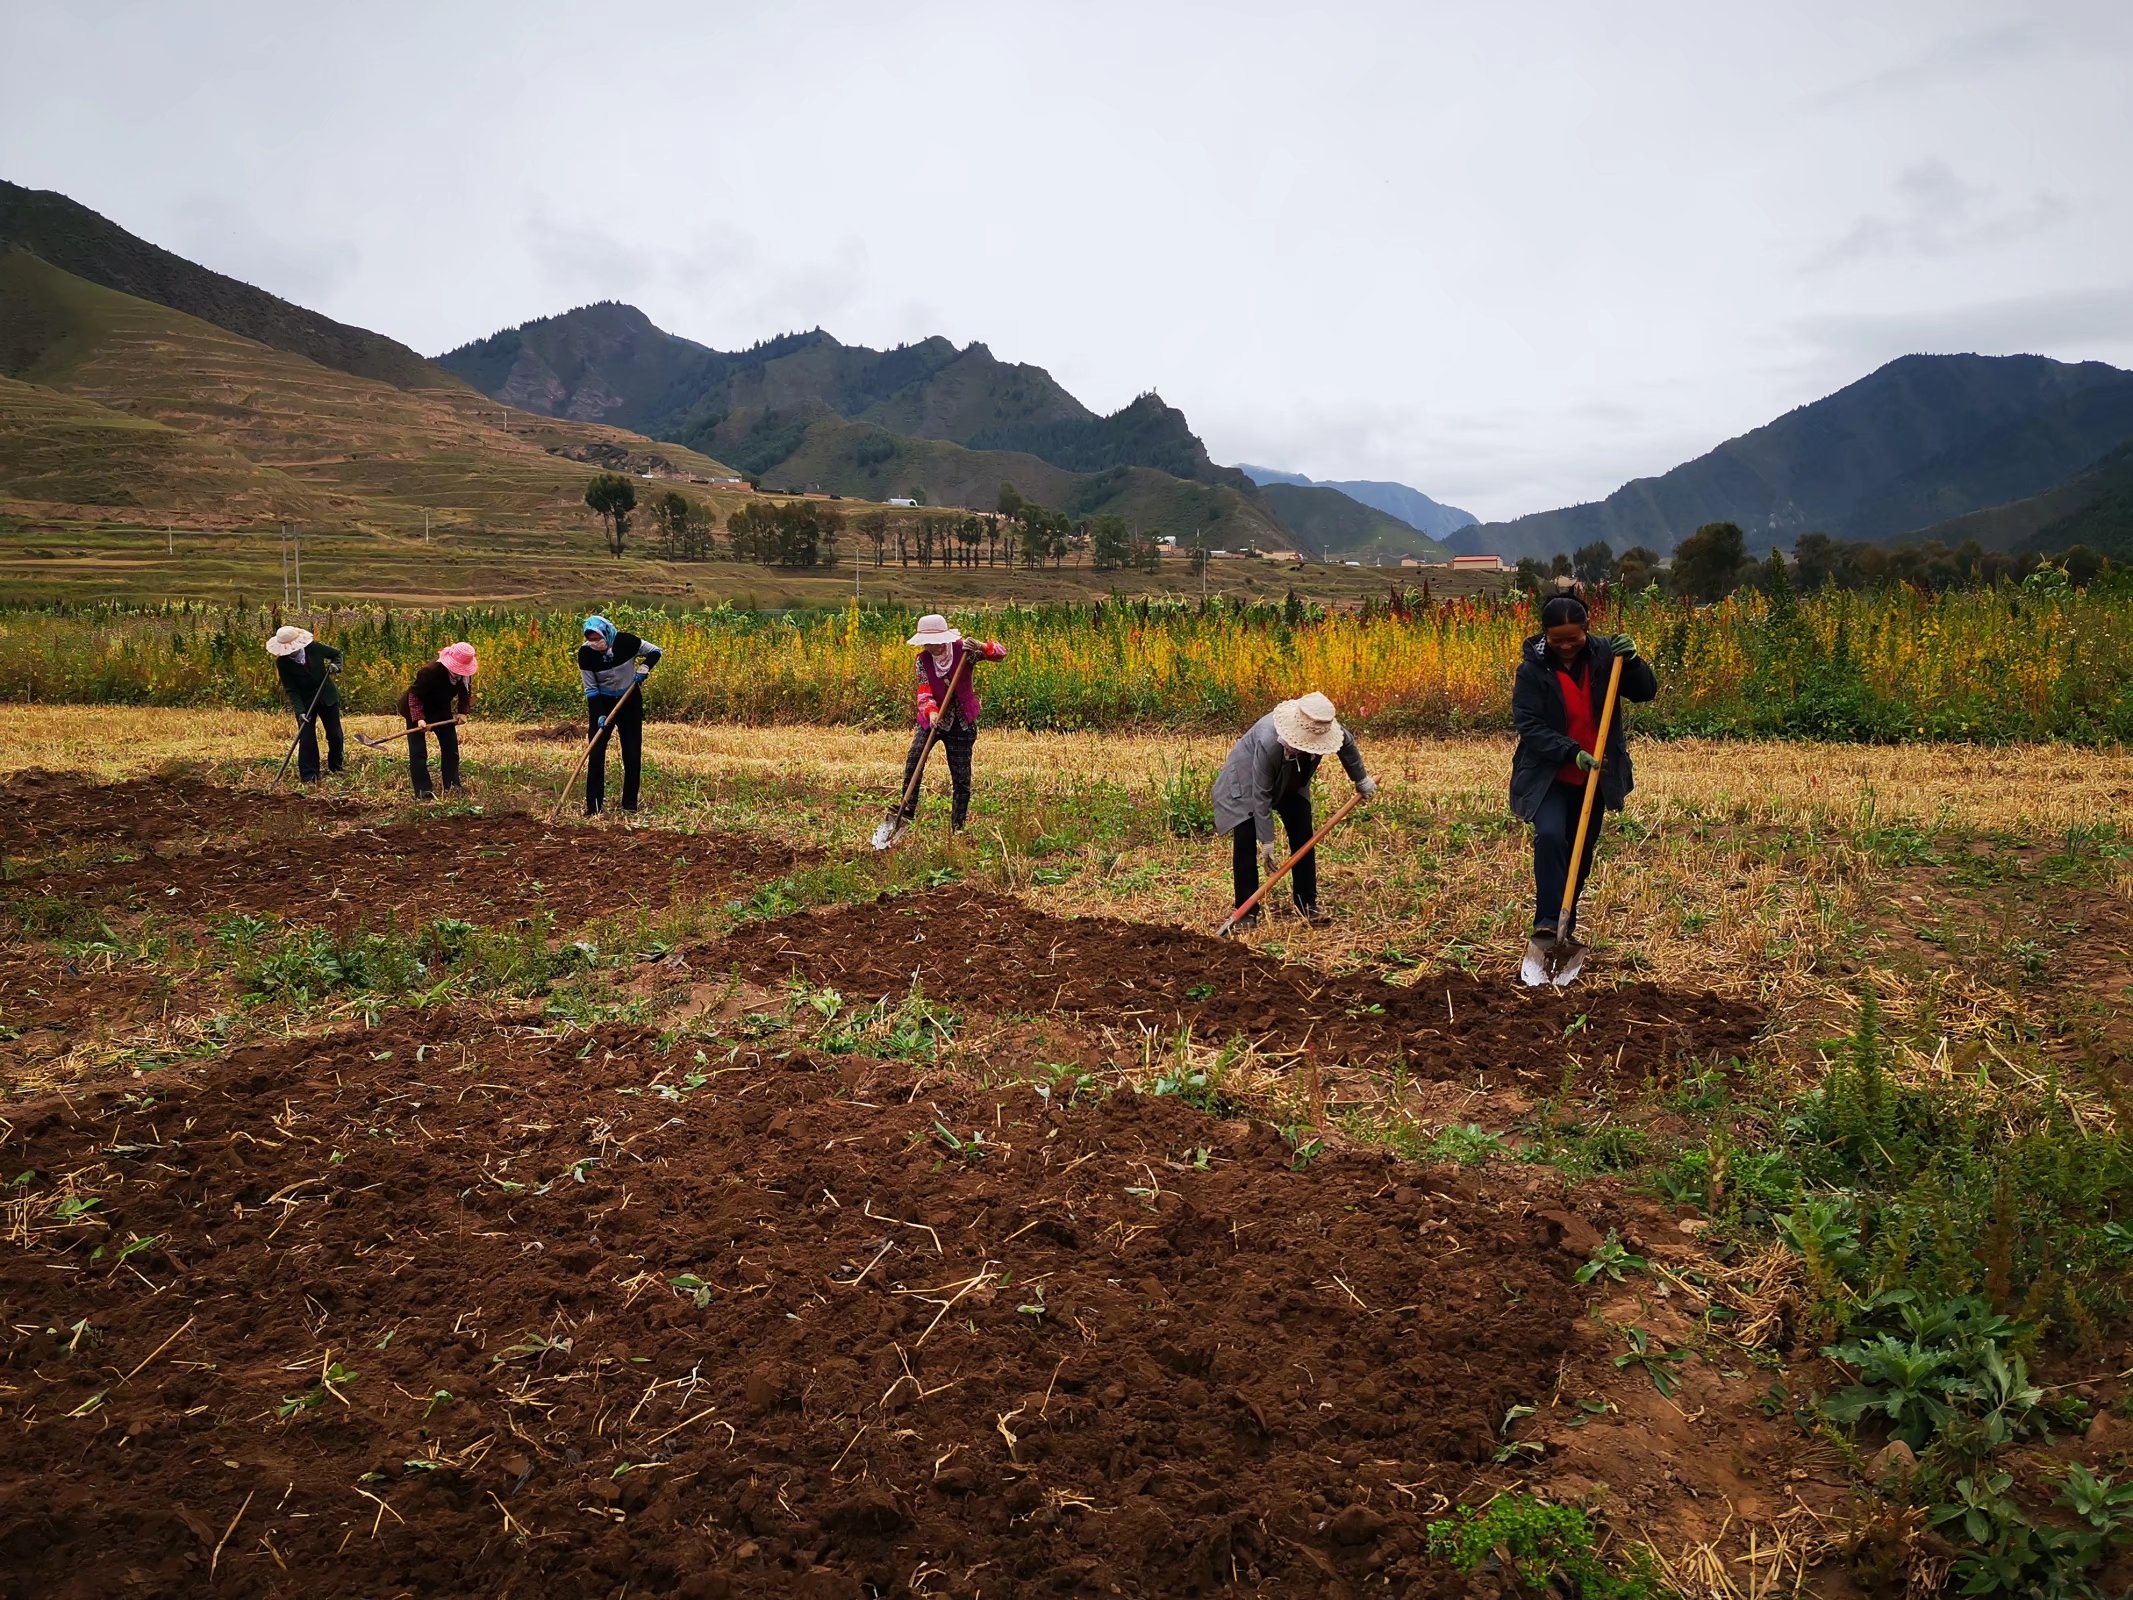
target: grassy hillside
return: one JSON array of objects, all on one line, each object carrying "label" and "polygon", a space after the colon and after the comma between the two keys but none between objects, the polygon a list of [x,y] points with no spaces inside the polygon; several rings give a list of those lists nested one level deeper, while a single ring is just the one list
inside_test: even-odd
[{"label": "grassy hillside", "polygon": [[87,282],[18,249],[0,250],[0,375],[20,380],[7,391],[8,449],[0,453],[0,504],[19,516],[70,521],[148,509],[182,522],[230,525],[285,519],[397,530],[452,526],[582,528],[584,483],[597,466],[727,477],[731,470],[715,460],[605,427],[556,421],[504,408],[454,381],[410,391],[319,365],[162,306]]},{"label": "grassy hillside", "polygon": [[1953,550],[1973,539],[1985,549],[2058,553],[2079,544],[2120,561],[2133,562],[2133,443],[2128,443],[2087,469],[2042,493],[1992,507],[1924,529],[1915,537],[1941,541]]},{"label": "grassy hillside", "polygon": [[1544,557],[1602,539],[1618,551],[1642,543],[1665,554],[1702,523],[1726,519],[1741,525],[1753,544],[1788,543],[1803,531],[1823,531],[1848,539],[1906,534],[1924,523],[2043,490],[2128,435],[2111,432],[2126,415],[2133,374],[2096,362],[2069,364],[2034,356],[1907,356],[1840,390],[1657,477],[1635,480],[1601,501],[1464,530],[1447,540],[1457,550]]},{"label": "grassy hillside", "polygon": [[1439,561],[1449,559],[1446,547],[1402,520],[1365,505],[1331,487],[1270,483],[1259,488],[1259,501],[1280,521],[1302,548],[1332,558],[1414,557]]},{"label": "grassy hillside", "polygon": [[764,477],[765,487],[817,488],[873,501],[922,493],[929,505],[992,509],[1002,484],[1011,482],[1024,497],[1078,518],[1117,513],[1137,527],[1189,540],[1204,526],[1211,544],[1285,547],[1286,533],[1263,506],[1226,487],[1188,481],[1144,467],[1116,467],[1101,473],[1074,474],[1026,452],[972,450],[950,442],[911,437],[835,417],[819,417],[800,430],[792,447]]},{"label": "grassy hillside", "polygon": [[302,356],[330,368],[403,388],[438,387],[455,382],[413,350],[381,335],[329,319],[150,244],[65,196],[0,181],[0,246],[15,245],[84,280],[195,316],[274,348]]}]

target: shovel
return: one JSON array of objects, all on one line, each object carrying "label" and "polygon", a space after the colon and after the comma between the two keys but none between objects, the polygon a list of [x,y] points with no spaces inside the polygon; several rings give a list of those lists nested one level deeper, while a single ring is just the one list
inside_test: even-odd
[{"label": "shovel", "polygon": [[1302,846],[1290,854],[1243,904],[1235,908],[1214,930],[1214,937],[1227,936],[1244,917],[1248,915],[1305,854],[1311,851],[1362,803],[1363,795],[1358,791]]},{"label": "shovel", "polygon": [[371,739],[357,733],[352,736],[360,743],[372,748],[390,748],[401,737],[440,728],[458,725],[470,720],[465,716],[459,715],[442,721],[424,722],[409,726],[397,733],[378,739]]},{"label": "shovel", "polygon": [[278,791],[295,756],[305,730],[312,724],[319,701],[327,684],[335,673],[329,665],[308,708],[299,720],[297,732],[293,739],[271,789]]},{"label": "shovel", "polygon": [[[1570,933],[1579,887],[1580,872],[1604,767],[1596,767],[1588,773],[1556,934],[1552,940],[1536,937],[1530,940],[1520,969],[1523,982],[1530,987],[1566,987],[1579,978],[1587,951]],[[1595,741],[1603,763],[1617,702],[1624,658],[1617,654],[1614,659]]]},{"label": "shovel", "polygon": [[894,846],[908,829],[911,819],[906,813],[912,806],[922,782],[927,761],[945,719],[954,706],[956,695],[975,655],[967,649],[947,687],[941,712],[929,729],[921,749],[918,763],[899,801],[895,802],[871,836],[872,848],[883,852]]},{"label": "shovel", "polygon": [[635,694],[649,672],[636,676],[629,687],[601,721],[597,729],[582,750],[565,785],[553,807],[548,821],[552,824],[559,818],[560,813],[589,757],[591,751],[607,733],[610,725],[633,694]]}]

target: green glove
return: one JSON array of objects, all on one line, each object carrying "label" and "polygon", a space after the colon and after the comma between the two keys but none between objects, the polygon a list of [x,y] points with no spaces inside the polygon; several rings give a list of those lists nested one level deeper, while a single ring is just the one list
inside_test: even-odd
[{"label": "green glove", "polygon": [[1576,764],[1583,771],[1589,773],[1599,770],[1601,762],[1593,753],[1580,750],[1576,757]]},{"label": "green glove", "polygon": [[1613,642],[1614,654],[1626,660],[1636,660],[1640,653],[1637,643],[1631,635],[1621,634],[1614,637]]}]

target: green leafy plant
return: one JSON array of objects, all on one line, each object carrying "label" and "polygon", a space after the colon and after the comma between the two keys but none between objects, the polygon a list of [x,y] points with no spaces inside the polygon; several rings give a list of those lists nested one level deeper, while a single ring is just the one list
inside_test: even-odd
[{"label": "green leafy plant", "polygon": [[1630,1326],[1620,1330],[1624,1335],[1628,1349],[1613,1358],[1617,1370],[1635,1366],[1641,1369],[1661,1396],[1671,1399],[1678,1385],[1678,1368],[1688,1357],[1688,1351],[1666,1349],[1642,1326]]},{"label": "green leafy plant", "polygon": [[1631,1253],[1621,1242],[1615,1230],[1610,1229],[1606,1238],[1594,1251],[1588,1260],[1575,1274],[1575,1282],[1586,1284],[1603,1275],[1612,1281],[1623,1282],[1625,1271],[1649,1271],[1650,1264],[1647,1258]]},{"label": "green leafy plant", "polygon": [[1452,1517],[1430,1521],[1426,1530],[1429,1553],[1466,1574],[1476,1573],[1495,1558],[1503,1560],[1518,1583],[1534,1594],[1549,1592],[1552,1586],[1582,1600],[1657,1600],[1663,1591],[1647,1554],[1640,1551],[1624,1565],[1610,1564],[1599,1551],[1592,1525],[1581,1508],[1551,1504],[1524,1494],[1499,1495],[1480,1508],[1460,1506]]}]

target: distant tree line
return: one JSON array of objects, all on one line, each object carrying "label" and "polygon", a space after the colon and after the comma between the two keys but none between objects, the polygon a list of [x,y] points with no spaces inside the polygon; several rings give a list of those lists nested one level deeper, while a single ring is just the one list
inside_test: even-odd
[{"label": "distant tree line", "polygon": [[1531,593],[1550,592],[1566,580],[1589,586],[1612,583],[1639,592],[1651,586],[1699,603],[1714,602],[1745,586],[1770,589],[1772,573],[1784,567],[1790,588],[1809,593],[1825,588],[1863,591],[1905,583],[1938,591],[1989,588],[2004,581],[2022,581],[2048,563],[2061,570],[2075,587],[2083,587],[2113,568],[2111,560],[2080,544],[2052,558],[2033,551],[2014,553],[1988,551],[1972,539],[1953,549],[1938,541],[1892,545],[1839,540],[1823,532],[1802,533],[1794,542],[1789,563],[1774,545],[1766,562],[1751,558],[1743,530],[1729,521],[1702,525],[1676,548],[1670,564],[1648,547],[1635,546],[1617,555],[1605,541],[1595,541],[1545,564],[1531,557],[1518,562],[1515,585]]},{"label": "distant tree line", "polygon": [[[655,554],[673,561],[731,560],[792,569],[834,566],[846,522],[842,514],[815,500],[749,501],[728,516],[722,544],[715,511],[678,491],[668,490],[651,501],[648,511],[655,533]],[[622,474],[601,473],[590,482],[584,502],[600,516],[610,553],[621,557],[638,504],[634,483]]]}]

